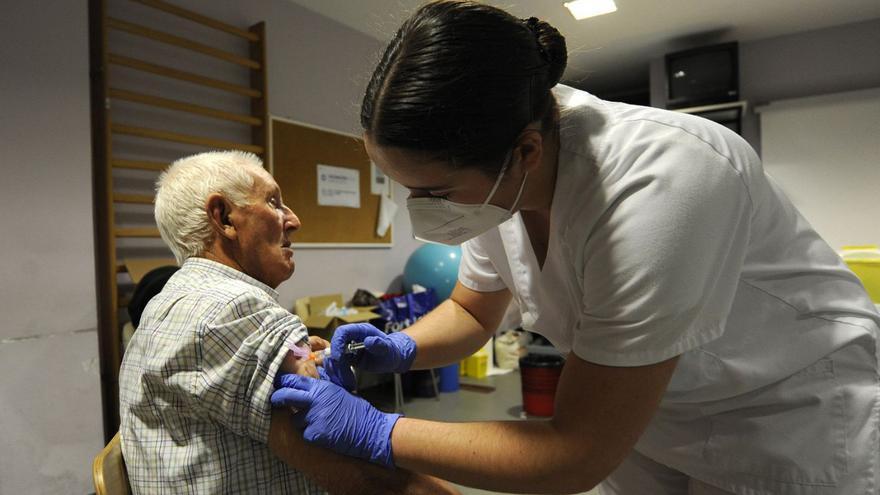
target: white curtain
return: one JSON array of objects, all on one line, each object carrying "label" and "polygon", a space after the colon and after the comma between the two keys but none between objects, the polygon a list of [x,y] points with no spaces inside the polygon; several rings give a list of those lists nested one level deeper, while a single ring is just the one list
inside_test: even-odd
[{"label": "white curtain", "polygon": [[818,232],[837,250],[843,245],[864,244],[880,244],[880,88],[779,101],[759,108],[763,162],[767,171],[779,182],[794,203]]}]

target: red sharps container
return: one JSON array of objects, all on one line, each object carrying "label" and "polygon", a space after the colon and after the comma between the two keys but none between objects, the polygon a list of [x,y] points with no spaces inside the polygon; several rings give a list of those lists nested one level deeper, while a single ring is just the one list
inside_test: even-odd
[{"label": "red sharps container", "polygon": [[519,363],[522,383],[523,408],[527,415],[553,417],[555,394],[558,382],[565,361],[563,357],[556,355],[529,354],[519,359]]}]

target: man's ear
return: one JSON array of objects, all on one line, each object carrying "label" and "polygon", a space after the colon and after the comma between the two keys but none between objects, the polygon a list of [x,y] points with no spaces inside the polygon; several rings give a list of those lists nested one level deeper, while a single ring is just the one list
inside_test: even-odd
[{"label": "man's ear", "polygon": [[228,200],[218,193],[212,193],[208,198],[206,202],[206,210],[213,229],[217,235],[232,240],[237,239],[237,231],[230,218],[233,206]]}]

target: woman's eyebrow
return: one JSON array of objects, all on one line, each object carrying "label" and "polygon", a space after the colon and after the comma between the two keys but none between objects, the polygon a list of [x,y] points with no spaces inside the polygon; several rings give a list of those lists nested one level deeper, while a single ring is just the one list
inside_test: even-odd
[{"label": "woman's eyebrow", "polygon": [[405,188],[425,191],[434,191],[451,189],[453,186],[446,184],[442,185],[428,186],[414,186],[404,185]]}]

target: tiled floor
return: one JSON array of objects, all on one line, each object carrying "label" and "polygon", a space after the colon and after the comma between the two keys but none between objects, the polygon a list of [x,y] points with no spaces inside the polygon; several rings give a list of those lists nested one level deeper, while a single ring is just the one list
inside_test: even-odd
[{"label": "tiled floor", "polygon": [[[483,380],[462,379],[462,383],[495,387],[493,392],[480,392],[469,390],[462,390],[452,393],[441,393],[439,402],[433,398],[417,398],[407,401],[404,406],[404,413],[409,417],[445,421],[509,420],[520,418],[522,398],[521,393],[520,376],[517,371],[510,374],[490,377]],[[464,487],[459,487],[463,495],[482,495],[499,493]],[[598,491],[594,490],[586,493],[590,495],[597,495]]]}]

